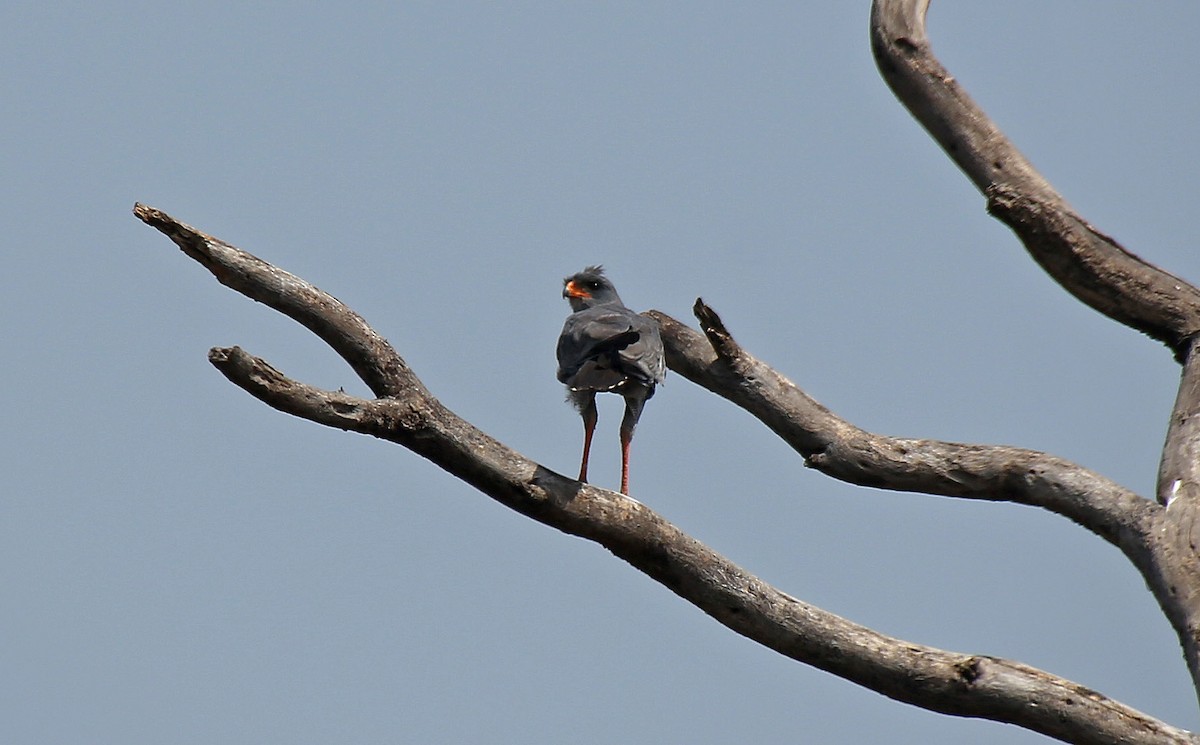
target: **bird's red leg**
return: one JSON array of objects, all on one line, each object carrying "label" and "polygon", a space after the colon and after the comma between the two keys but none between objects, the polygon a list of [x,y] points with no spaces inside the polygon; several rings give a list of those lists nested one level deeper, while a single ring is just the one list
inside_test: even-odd
[{"label": "bird's red leg", "polygon": [[648,394],[644,387],[632,387],[624,394],[626,406],[625,414],[620,427],[620,439],[622,455],[621,492],[628,496],[630,446],[636,425]]},{"label": "bird's red leg", "polygon": [[581,464],[578,480],[582,482],[587,482],[588,462],[593,436],[597,421],[597,412],[593,398],[582,408],[581,415],[583,419],[585,434]]},{"label": "bird's red leg", "polygon": [[621,482],[620,492],[628,496],[629,465],[630,455],[630,445],[632,438],[632,431],[626,431],[623,427],[620,434],[622,457]]},{"label": "bird's red leg", "polygon": [[594,422],[590,426],[585,421],[585,436],[583,448],[582,458],[578,480],[582,482],[586,482],[588,477],[587,473],[589,456],[594,429]]}]

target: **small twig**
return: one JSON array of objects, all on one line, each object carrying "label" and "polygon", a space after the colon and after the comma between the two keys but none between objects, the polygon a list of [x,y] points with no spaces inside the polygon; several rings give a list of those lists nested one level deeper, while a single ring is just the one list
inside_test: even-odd
[{"label": "small twig", "polygon": [[719,357],[727,361],[735,361],[741,353],[741,348],[726,328],[716,311],[704,303],[701,297],[697,299],[693,307],[693,313],[699,322],[701,330],[705,335],[713,349]]}]

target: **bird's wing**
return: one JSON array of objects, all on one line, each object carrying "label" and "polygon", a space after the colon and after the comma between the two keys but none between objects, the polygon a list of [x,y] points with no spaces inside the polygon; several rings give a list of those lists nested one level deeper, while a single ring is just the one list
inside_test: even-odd
[{"label": "bird's wing", "polygon": [[645,384],[652,385],[662,380],[665,371],[658,325],[652,320],[623,307],[603,306],[580,311],[568,317],[558,342],[558,380],[576,389],[611,390],[631,378]]},{"label": "bird's wing", "polygon": [[630,375],[651,386],[664,381],[666,369],[659,325],[655,320],[639,314],[632,314],[631,324],[632,330],[638,332],[638,339],[622,349],[619,354],[623,366]]}]

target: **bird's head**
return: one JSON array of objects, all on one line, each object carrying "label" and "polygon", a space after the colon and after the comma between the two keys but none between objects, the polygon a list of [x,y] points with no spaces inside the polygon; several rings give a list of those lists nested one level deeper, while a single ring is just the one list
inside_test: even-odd
[{"label": "bird's head", "polygon": [[596,306],[610,304],[623,305],[614,286],[604,274],[603,266],[589,266],[582,271],[564,279],[563,296],[568,299],[573,311],[577,311]]}]

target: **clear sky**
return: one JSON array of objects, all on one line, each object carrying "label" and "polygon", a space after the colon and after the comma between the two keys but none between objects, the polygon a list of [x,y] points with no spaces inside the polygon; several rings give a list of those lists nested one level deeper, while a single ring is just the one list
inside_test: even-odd
[{"label": "clear sky", "polygon": [[[554,342],[566,313],[560,279],[590,263],[605,263],[628,305],[686,318],[697,295],[713,305],[746,347],[853,423],[885,434],[1019,445],[1061,454],[1149,495],[1179,371],[1165,348],[1086,309],[1051,283],[886,89],[871,62],[866,3],[389,3],[349,4],[79,3],[9,4],[0,27],[4,257],[0,277],[4,443],[0,456],[0,741],[23,744],[495,742],[549,743],[1042,742],[1016,727],[938,716],[881,697],[740,639],[600,548],[510,513],[404,449],[280,415],[226,382],[205,360],[208,347],[240,344],[299,380],[365,392],[337,356],[295,323],[224,288],[129,211],[140,200],[297,273],[352,305],[389,338],[443,403],[543,465],[568,474],[576,468],[582,429],[554,377]],[[951,650],[1011,657],[1065,676],[1190,730],[1200,723],[1177,641],[1140,578],[1117,550],[1062,519],[1034,509],[848,487],[813,472],[748,414],[672,375],[645,411],[634,445],[632,493],[701,540],[791,594],[889,634]],[[1087,219],[1151,262],[1198,281],[1196,241],[1199,4],[934,2],[928,25],[940,59]],[[603,402],[592,471],[596,484],[617,485],[619,398]]]}]

